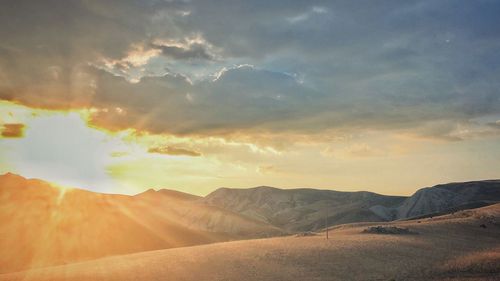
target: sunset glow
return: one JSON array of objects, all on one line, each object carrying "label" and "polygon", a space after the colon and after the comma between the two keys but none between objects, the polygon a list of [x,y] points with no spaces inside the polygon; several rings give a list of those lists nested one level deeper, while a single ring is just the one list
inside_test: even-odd
[{"label": "sunset glow", "polygon": [[150,188],[168,188],[203,195],[220,186],[243,187],[270,185],[285,187],[303,187],[334,188],[338,190],[371,190],[377,192],[393,194],[410,194],[415,188],[439,182],[456,181],[474,178],[494,178],[500,163],[500,157],[496,153],[499,143],[496,135],[457,141],[449,141],[421,138],[409,132],[373,131],[357,134],[316,134],[310,135],[294,133],[273,134],[259,133],[242,133],[227,135],[177,136],[169,133],[159,134],[144,132],[133,129],[110,131],[95,125],[91,122],[95,109],[76,109],[68,111],[35,109],[3,101],[1,120],[6,124],[23,124],[23,134],[14,138],[5,136],[0,140],[1,172],[15,172],[29,177],[46,179],[60,185],[85,188],[100,192],[112,193],[135,194]]},{"label": "sunset glow", "polygon": [[0,281],[267,281],[312,280],[316,281],[373,280],[498,280],[500,270],[500,1],[488,0],[301,0],[13,0],[0,2]]},{"label": "sunset glow", "polygon": [[[5,4],[3,9],[0,51],[0,105],[0,172],[13,172],[65,185],[112,193],[134,194],[150,188],[168,188],[204,195],[221,186],[244,187],[267,185],[282,187],[310,187],[351,191],[364,190],[390,194],[412,194],[417,188],[438,183],[498,177],[500,162],[500,99],[498,92],[497,36],[487,32],[489,15],[482,15],[483,22],[467,18],[483,10],[478,6],[469,10],[465,7],[443,8],[444,3],[397,4],[388,15],[380,16],[385,5],[369,7],[364,14],[352,4],[296,3],[287,8],[248,3],[249,7],[230,5],[227,12],[203,3],[153,1],[147,4],[115,3],[111,9],[108,4],[91,1],[51,8],[41,3],[32,3],[36,16],[14,4]],[[27,20],[16,25],[8,23],[13,16]],[[419,28],[409,25],[405,18],[411,18],[422,24]],[[32,26],[41,26],[41,33]]]}]

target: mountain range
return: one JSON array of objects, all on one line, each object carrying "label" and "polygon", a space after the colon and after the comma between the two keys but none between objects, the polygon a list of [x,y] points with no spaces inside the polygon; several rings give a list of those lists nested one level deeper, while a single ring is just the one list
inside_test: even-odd
[{"label": "mountain range", "polygon": [[370,192],[343,192],[328,190],[304,189],[280,189],[266,186],[244,189],[220,188],[200,200],[209,205],[219,207],[258,220],[265,222],[289,232],[318,230],[333,225],[356,222],[372,222],[397,220],[435,214],[441,214],[471,207],[480,207],[500,202],[500,180],[486,180],[456,183],[443,184],[420,189],[410,197],[382,195]]},{"label": "mountain range", "polygon": [[500,180],[491,180],[445,184],[421,189],[411,196],[389,196],[368,192],[345,192],[311,189],[282,189],[264,186],[246,189],[220,188],[204,197],[163,189],[156,191],[152,189],[133,196],[97,193],[78,189],[64,189],[38,179],[27,179],[18,175],[8,173],[0,177],[0,273],[93,259],[106,256],[243,239],[286,235],[299,232],[318,231],[328,226],[356,222],[379,222],[414,218],[492,204],[500,201]]}]

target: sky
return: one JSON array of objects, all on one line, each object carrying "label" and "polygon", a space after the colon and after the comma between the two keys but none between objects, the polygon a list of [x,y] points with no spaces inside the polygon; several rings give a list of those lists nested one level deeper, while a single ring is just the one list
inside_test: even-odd
[{"label": "sky", "polygon": [[0,15],[0,173],[13,172],[27,177],[44,179],[58,185],[84,188],[97,192],[134,194],[150,188],[166,188],[203,195],[219,187],[250,187],[264,185],[286,188],[307,187],[348,191],[363,190],[386,194],[410,195],[419,188],[447,182],[500,178],[500,16],[500,2],[487,0],[469,1],[204,1],[191,0],[111,1],[19,1],[1,3]]}]

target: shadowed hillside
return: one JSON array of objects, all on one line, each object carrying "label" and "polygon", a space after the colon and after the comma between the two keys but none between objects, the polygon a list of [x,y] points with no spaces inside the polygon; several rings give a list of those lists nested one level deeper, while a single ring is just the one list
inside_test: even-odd
[{"label": "shadowed hillside", "polygon": [[396,206],[405,200],[405,197],[395,196],[386,196],[368,192],[342,192],[327,190],[303,189],[281,189],[270,187],[257,187],[248,189],[237,189],[221,188],[206,196],[203,200],[207,204],[223,208],[291,231],[306,231],[319,229],[325,227],[325,217],[328,213],[328,224],[333,225],[352,222],[381,221],[387,220],[369,209],[376,204],[388,207]]},{"label": "shadowed hillside", "polygon": [[488,205],[500,202],[500,180],[486,180],[484,181],[476,181],[456,183],[442,184],[427,188],[423,188],[419,190],[396,208],[390,208],[377,206],[371,210],[377,210],[380,215],[385,216],[387,220],[403,219],[427,215],[437,213],[446,213],[469,208],[475,206],[481,206]]},{"label": "shadowed hillside", "polygon": [[451,212],[466,208],[486,206],[500,201],[500,180],[489,180],[469,182],[444,184],[418,190],[412,197],[389,196],[368,192],[341,192],[329,190],[303,189],[281,189],[270,187],[260,187],[245,189],[220,188],[200,200],[210,205],[217,206],[254,219],[259,220],[290,231],[307,231],[325,228],[325,218],[328,214],[328,226],[353,222],[384,221],[389,221],[431,214]]}]

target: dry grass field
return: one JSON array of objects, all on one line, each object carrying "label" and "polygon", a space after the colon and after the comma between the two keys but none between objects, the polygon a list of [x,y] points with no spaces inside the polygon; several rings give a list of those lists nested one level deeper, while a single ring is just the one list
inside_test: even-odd
[{"label": "dry grass field", "polygon": [[[366,223],[343,225],[330,230],[330,239],[326,240],[323,232],[313,236],[293,236],[219,243],[197,246],[145,252],[104,258],[84,262],[0,275],[0,280],[45,280],[49,281],[64,280],[181,280],[185,281],[196,280],[271,280],[454,280],[500,280],[500,204],[479,209],[462,211],[449,215],[419,220],[384,223]],[[370,234],[362,232],[369,226],[387,225],[410,229],[419,234]]]}]

